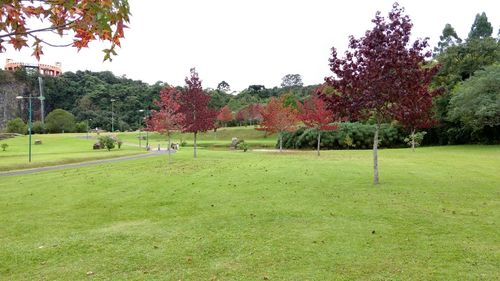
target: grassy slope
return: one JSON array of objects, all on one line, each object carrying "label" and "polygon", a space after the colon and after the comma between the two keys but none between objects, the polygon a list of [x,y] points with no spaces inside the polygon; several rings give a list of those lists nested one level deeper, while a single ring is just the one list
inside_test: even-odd
[{"label": "grassy slope", "polygon": [[38,139],[42,140],[43,145],[32,145],[32,163],[28,163],[28,136],[21,136],[0,141],[0,143],[7,143],[9,146],[5,152],[0,150],[0,171],[31,168],[77,162],[99,159],[108,158],[141,153],[140,149],[135,147],[123,146],[120,150],[116,149],[108,152],[107,150],[93,150],[92,146],[95,140],[87,140],[76,137],[83,134],[55,134],[53,135],[32,135],[32,141]]},{"label": "grassy slope", "polygon": [[[199,159],[191,160],[191,149],[184,149],[174,156],[174,164],[166,168],[166,156],[84,168],[17,177],[1,178],[0,186],[0,280],[81,280],[85,279],[180,280],[284,280],[499,280],[500,246],[500,146],[457,146],[419,149],[414,153],[406,149],[380,151],[381,188],[371,186],[371,151],[328,151],[318,158],[311,152],[301,152],[281,155],[252,152],[248,153],[200,150]],[[95,272],[91,277],[85,274],[89,271]]]},{"label": "grassy slope", "polygon": [[[252,147],[274,147],[276,143],[277,139],[276,135],[268,135],[267,137],[265,132],[255,130],[253,126],[249,126],[245,127],[235,127],[221,128],[217,129],[217,132],[211,131],[197,134],[197,144],[202,147],[229,147],[231,143],[231,139],[234,137],[245,140]],[[193,133],[187,133],[183,134],[179,133],[174,133],[171,140],[178,143],[182,140],[186,141],[188,146],[193,146]],[[166,145],[166,137],[156,133],[150,133],[149,136],[150,143],[152,147],[157,147],[158,143],[162,146]],[[139,144],[138,138],[139,136],[139,132],[133,132],[131,133],[123,133],[119,134],[120,138],[127,142]],[[145,136],[146,132],[141,132],[141,135]],[[146,141],[142,141],[142,145],[144,145]]]}]

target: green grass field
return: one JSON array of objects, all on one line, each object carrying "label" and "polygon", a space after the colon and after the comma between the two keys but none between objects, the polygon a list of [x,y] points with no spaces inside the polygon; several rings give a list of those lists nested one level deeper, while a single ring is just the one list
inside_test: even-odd
[{"label": "green grass field", "polygon": [[[110,151],[104,150],[93,150],[92,146],[96,140],[78,138],[78,136],[85,137],[85,134],[58,134],[48,135],[32,135],[32,144],[33,144],[36,138],[42,141],[42,145],[32,145],[32,160],[31,164],[28,161],[28,154],[29,148],[28,136],[21,136],[0,141],[0,144],[5,143],[9,145],[5,152],[0,150],[0,171],[34,168],[38,167],[65,164],[99,159],[110,158],[141,153],[145,153],[137,147],[123,145],[121,149],[114,149]],[[95,137],[94,133],[91,136]]]},{"label": "green grass field", "polygon": [[0,179],[0,280],[500,280],[500,146],[449,146],[420,148],[414,154],[408,149],[380,150],[380,187],[372,186],[371,150],[327,151],[319,158],[312,152],[275,153],[199,150],[199,158],[192,160],[192,148],[183,148],[173,156],[174,163],[167,167],[165,155],[146,159]]},{"label": "green grass field", "polygon": [[[269,135],[262,131],[255,130],[253,126],[249,126],[245,127],[235,127],[219,128],[216,133],[212,130],[207,132],[197,134],[197,145],[201,147],[222,148],[227,148],[230,146],[232,138],[236,137],[240,140],[245,140],[252,148],[274,148],[277,141],[277,137],[275,134]],[[146,136],[146,132],[130,132],[117,134],[121,139],[127,142],[132,143],[139,144],[139,135]],[[172,142],[180,143],[182,141],[186,141],[187,146],[193,146],[193,133],[174,133],[172,136]],[[167,141],[166,136],[156,133],[150,133],[148,134],[150,145],[155,148],[159,144],[164,147]],[[141,145],[145,144],[145,140],[141,140]]]}]

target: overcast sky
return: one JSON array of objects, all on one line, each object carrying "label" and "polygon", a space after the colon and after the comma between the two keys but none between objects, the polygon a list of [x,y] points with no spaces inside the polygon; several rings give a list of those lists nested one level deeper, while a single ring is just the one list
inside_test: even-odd
[{"label": "overcast sky", "polygon": [[[117,75],[152,83],[160,80],[173,85],[183,85],[191,67],[196,67],[205,87],[215,88],[220,81],[224,80],[230,84],[232,90],[241,90],[252,84],[260,84],[268,87],[279,86],[282,77],[287,74],[301,74],[306,85],[322,83],[325,76],[329,75],[328,60],[332,45],[343,52],[347,45],[349,35],[362,36],[366,30],[372,28],[371,20],[379,9],[385,16],[395,1],[389,0],[355,0],[345,1],[323,0],[161,0],[129,0],[133,14],[117,57],[111,62],[104,62],[101,43],[93,43],[90,48],[78,52],[73,48],[57,49],[46,47],[41,62],[51,64],[57,61],[62,62],[63,71],[89,70],[96,71],[109,70]],[[484,11],[493,25],[495,36],[500,26],[500,0],[453,1],[449,0],[403,0],[399,2],[406,10],[415,25],[412,32],[414,38],[430,37],[431,47],[435,46],[445,24],[450,22],[462,39],[467,36],[476,14]],[[0,54],[1,65],[8,58],[25,62],[35,62],[30,50],[18,52],[8,48],[6,53]]]}]

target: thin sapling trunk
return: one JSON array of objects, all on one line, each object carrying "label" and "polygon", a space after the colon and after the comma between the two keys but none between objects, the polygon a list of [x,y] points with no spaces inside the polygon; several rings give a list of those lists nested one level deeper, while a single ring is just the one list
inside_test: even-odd
[{"label": "thin sapling trunk", "polygon": [[194,158],[196,158],[196,148],[197,150],[196,142],[197,132],[194,132]]},{"label": "thin sapling trunk", "polygon": [[280,146],[279,151],[282,152],[282,148],[283,136],[282,132],[280,132],[279,135]]},{"label": "thin sapling trunk", "polygon": [[168,134],[168,145],[167,149],[168,157],[168,164],[171,164],[171,136],[169,132]]},{"label": "thin sapling trunk", "polygon": [[317,156],[320,156],[320,146],[321,134],[321,130],[318,129],[317,145]]},{"label": "thin sapling trunk", "polygon": [[414,153],[415,149],[415,129],[413,129],[411,134],[412,150]]},{"label": "thin sapling trunk", "polygon": [[374,136],[373,151],[373,158],[374,178],[374,184],[377,185],[379,184],[378,163],[378,149],[379,135],[380,123],[378,120],[377,122]]}]

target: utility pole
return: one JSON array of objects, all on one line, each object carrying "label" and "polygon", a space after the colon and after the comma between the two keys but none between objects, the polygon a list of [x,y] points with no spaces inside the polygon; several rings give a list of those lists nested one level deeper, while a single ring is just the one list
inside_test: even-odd
[{"label": "utility pole", "polygon": [[45,116],[44,109],[44,101],[45,99],[43,95],[43,79],[40,75],[38,78],[39,86],[39,94],[40,94],[39,98],[40,102],[41,118],[41,123],[44,124],[44,114]]}]

